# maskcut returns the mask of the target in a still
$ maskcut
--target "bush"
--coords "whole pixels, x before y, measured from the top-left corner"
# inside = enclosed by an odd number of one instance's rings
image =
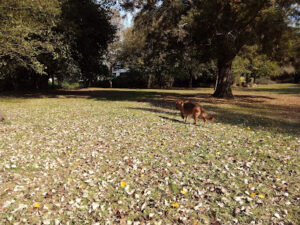
[[[76,82],[70,82],[64,81],[61,86],[61,88],[68,89],[77,89],[82,88],[82,85],[80,83]]]
[[[270,78],[260,78],[255,80],[257,81],[254,83],[259,84],[275,84],[276,82],[271,80]]]

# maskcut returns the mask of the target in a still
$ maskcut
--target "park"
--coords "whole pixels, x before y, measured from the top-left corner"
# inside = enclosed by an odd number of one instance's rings
[[[0,224],[126,224],[130,225],[155,224],[161,225],[170,224],[214,225],[229,224],[298,224],[300,219],[299,197],[300,187],[300,67],[299,4],[292,0],[277,1],[209,0],[140,1],[130,0],[113,1],[75,0],[16,1],[9,0],[0,4]],[[204,123],[199,117],[196,125],[191,115],[186,120],[177,104],[180,100],[183,105],[192,103],[205,110],[211,120]]]

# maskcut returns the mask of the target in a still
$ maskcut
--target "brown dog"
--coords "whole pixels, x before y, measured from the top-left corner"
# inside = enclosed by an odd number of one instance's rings
[[[188,116],[192,115],[194,119],[194,123],[195,125],[199,116],[203,119],[205,125],[207,119],[212,121],[216,118],[214,116],[210,117],[208,117],[208,116],[204,109],[200,105],[190,102],[177,101],[176,104],[176,109],[180,110],[181,114],[182,119],[183,118],[185,123],[187,122]]]

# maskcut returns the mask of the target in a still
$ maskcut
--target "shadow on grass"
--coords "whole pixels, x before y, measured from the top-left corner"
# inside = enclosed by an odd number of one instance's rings
[[[213,98],[211,94],[204,93],[181,94],[177,92],[182,90],[168,90],[168,92],[158,89],[149,91],[142,89],[131,89],[133,90],[125,89],[114,89],[116,90],[108,89],[107,90],[103,89],[98,90],[96,89],[92,90],[88,89],[82,89],[80,90],[52,90],[40,92],[16,92],[1,93],[0,97],[5,98],[21,98],[25,99],[30,98],[58,98],[62,97],[67,98],[88,98],[100,100],[119,101],[140,101],[149,99],[153,100],[157,98],[171,99],[171,97],[174,101],[179,100],[194,100],[209,103],[216,103],[228,101],[227,99],[219,99]],[[275,99],[268,96],[237,95],[235,99],[241,102],[252,103],[258,103],[263,102],[264,99]]]
[[[281,94],[296,95],[300,95],[300,85],[296,85],[296,84],[288,88],[255,88],[247,88],[243,89],[243,91],[256,92],[258,93],[261,92],[276,94]]]
[[[284,120],[270,118],[254,113],[242,113],[227,109],[221,108],[217,106],[206,106],[207,111],[211,112],[211,111],[215,112],[216,117],[216,121],[226,124],[235,125],[240,125],[251,128],[255,129],[266,130],[270,130],[274,132],[283,133],[293,135],[300,134],[300,123],[284,121]]]
[[[52,90],[40,92],[5,93],[0,94],[0,97],[9,98],[25,98],[23,99],[32,98],[62,98],[60,97],[69,98],[88,98],[100,100],[118,101],[122,101],[143,99],[159,97],[161,94],[158,92],[154,92],[148,91],[150,92],[134,90],[130,91],[124,90],[86,90],[82,90]]]
[[[158,113],[172,115],[179,115],[179,112],[173,112],[161,110],[152,108],[145,108],[131,107],[126,108],[132,110],[146,111],[156,113]],[[170,108],[169,106],[168,109]]]
[[[166,91],[156,90],[138,90],[118,89],[114,90],[110,89],[107,90],[103,89],[88,89],[86,90],[56,90],[52,91],[35,93],[1,94],[0,97],[9,98],[82,98],[93,99],[101,101],[126,101],[147,102],[157,108],[130,108],[136,110],[141,110],[156,113],[161,113],[171,115],[173,116],[180,113],[175,111],[175,101],[177,100],[194,101],[204,105],[204,107],[210,116],[214,114],[217,122],[226,124],[248,126],[254,128],[265,130],[270,130],[281,133],[285,133],[293,135],[296,133],[300,133],[300,124],[295,122],[295,123],[275,118],[268,118],[263,115],[259,115],[253,111],[263,106],[266,111],[266,115],[273,115],[272,113],[274,109],[272,105],[267,105],[264,101],[276,99],[270,96],[244,95],[236,95],[235,100],[218,99],[214,98],[208,93],[199,93],[194,94],[178,93],[181,90],[170,90]],[[240,106],[250,111],[246,113],[237,112],[233,109],[224,108],[223,104]],[[281,106],[281,109],[275,108],[275,110],[284,110],[293,113],[287,106]],[[171,121],[175,122],[179,122],[181,121],[171,118],[167,118]],[[163,110],[166,109],[171,109],[175,112],[168,112]]]
[[[166,120],[168,120],[174,123],[187,124],[183,122],[185,121],[176,119],[163,116],[159,116],[159,118]]]
[[[276,119],[264,117],[260,115],[254,113],[252,114],[237,112],[233,110],[226,109],[219,107],[216,105],[206,105],[205,108],[209,116],[215,115],[215,121],[219,123],[248,127],[255,130],[255,129],[276,132],[284,134],[295,135],[300,134],[300,123],[289,122],[287,121]],[[176,111],[172,112],[173,111],[165,111],[165,109],[170,109],[170,104],[166,107],[159,107],[162,109],[144,108],[139,108],[135,107],[127,108],[128,109],[145,111],[154,113],[161,114],[169,115],[170,117],[159,115],[157,116],[175,123],[185,123],[180,120],[180,113]],[[152,106],[158,107],[156,101]],[[178,119],[173,118],[171,117],[178,116]],[[199,118],[198,123],[203,122]]]

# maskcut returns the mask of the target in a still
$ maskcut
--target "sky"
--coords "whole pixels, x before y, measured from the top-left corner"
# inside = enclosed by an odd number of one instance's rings
[[[131,13],[123,11],[120,12],[122,17],[123,17],[122,21],[123,27],[123,29],[125,29],[133,25],[133,17]]]

